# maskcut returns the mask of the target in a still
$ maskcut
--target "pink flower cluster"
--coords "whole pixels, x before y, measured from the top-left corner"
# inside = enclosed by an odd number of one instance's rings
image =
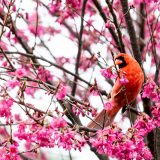
[[[137,118],[137,119],[134,124],[133,128],[135,128],[137,133],[135,133],[141,136],[145,136],[146,135],[154,129],[156,128],[156,124],[155,121],[146,114],[145,113],[141,113]]]
[[[66,86],[62,83],[61,82],[58,86],[58,88],[56,94],[56,98],[59,100],[63,100],[65,97],[67,93],[67,91]]]
[[[80,62],[79,66],[81,70],[82,69],[84,71],[85,71],[89,68],[96,64],[97,60],[96,56],[94,55],[90,57],[87,57],[83,55],[84,56],[81,56]]]
[[[56,57],[56,63],[60,66],[64,66],[66,64],[70,63],[70,60],[72,59],[68,58],[67,58],[63,56],[59,57]]]
[[[20,85],[20,82],[15,78],[10,80],[9,79],[6,83],[6,86],[11,89],[15,88],[15,87]]]
[[[89,94],[93,96],[98,96],[99,95],[99,91],[97,87],[97,85],[92,85],[94,86],[91,86],[89,90]]]
[[[107,21],[105,25],[106,28],[113,28],[114,29],[115,28],[113,23],[112,23],[109,21]]]
[[[28,127],[23,123],[21,123],[18,127],[17,133],[16,131],[14,134],[14,136],[18,138],[20,140],[26,140],[26,142],[35,143],[33,142],[39,143],[37,144],[41,147],[54,147],[54,139],[52,137],[53,131],[48,127],[49,128],[45,127],[47,128],[43,127],[39,127],[41,126],[35,124],[30,126],[30,127],[26,128]]]
[[[64,119],[60,117],[61,118],[54,118],[51,123],[51,127],[53,128],[60,129],[58,128],[63,128],[67,127],[67,123]]]
[[[60,16],[57,16],[57,18],[56,22],[60,23],[61,25],[63,21],[72,17],[72,16],[74,17],[78,15],[76,14],[74,14],[75,9],[78,13],[81,6],[81,1],[77,0],[67,0],[65,1],[67,2],[63,3],[60,1],[53,1],[47,5],[49,5],[49,10],[50,14],[53,14],[51,15],[56,14]],[[62,6],[66,5],[65,6],[65,7]]]
[[[160,100],[160,91],[158,87],[155,82],[151,79],[148,79],[144,87],[144,89],[142,95],[143,98],[149,98],[154,104],[151,108],[151,112],[153,116],[152,118],[154,123],[159,127],[160,125],[160,102],[159,104]]]
[[[69,129],[66,122],[63,118],[55,118],[57,119],[53,119],[52,123],[51,121],[51,126],[54,131],[52,132],[54,132],[53,136],[56,143],[57,141],[58,147],[62,147],[67,150],[74,149],[76,150],[77,149],[81,151],[81,149],[85,144],[86,143],[84,139],[77,134],[76,131]]]
[[[52,1],[52,2],[48,4],[49,8],[49,11],[52,15],[54,12],[54,14],[60,10],[61,5],[61,1]]]
[[[27,71],[23,68],[18,68],[15,72],[16,77],[21,78],[27,75]]]
[[[143,2],[147,3],[150,4],[148,3],[153,3],[154,2],[155,3],[159,1],[157,0],[135,0],[134,2],[135,4],[139,4]]]
[[[124,85],[128,83],[129,81],[126,77],[124,73],[121,78],[119,80],[122,85]]]
[[[100,154],[106,154],[112,157],[127,160],[133,159],[138,160],[143,160],[141,159],[150,160],[152,159],[152,154],[151,154],[149,149],[146,146],[144,142],[144,140],[142,136],[138,134],[138,130],[137,133],[135,128],[129,128],[127,133],[125,135],[120,128],[115,125],[112,125],[97,132],[97,137],[91,140],[92,145],[95,147]]]
[[[27,86],[28,85],[32,87],[26,87],[25,92],[26,94],[31,95],[34,99],[34,95],[35,93],[38,89],[38,84],[35,82],[27,82]],[[36,89],[36,87],[37,87],[37,88]]]
[[[153,116],[153,119],[158,127],[160,127],[160,103],[156,103],[153,107],[152,105],[151,112]]]
[[[43,67],[39,67],[38,70],[38,75],[41,80],[45,82],[50,81],[52,81],[53,77],[50,72],[50,71],[47,70]]]
[[[81,0],[66,0],[66,3],[69,5],[71,6],[69,7],[76,8],[78,9],[79,8],[81,4]]]
[[[72,107],[73,112],[77,115],[80,116],[78,115],[82,115],[84,117],[86,115],[90,115],[90,113],[93,117],[97,115],[97,109],[88,104],[84,105],[81,105],[76,103],[76,105],[75,103]]]
[[[57,141],[58,145],[58,147],[62,147],[67,150],[76,149],[74,150],[79,149],[77,150],[81,151],[81,149],[86,143],[85,139],[82,137],[78,136],[76,132],[71,130],[67,130],[67,131],[59,133],[60,132],[55,132],[53,138],[54,136],[54,140]],[[74,136],[77,135],[77,137]]]
[[[106,102],[104,105],[105,110],[111,110],[112,108],[112,103],[110,102]]]
[[[10,145],[9,147],[7,146],[0,147],[0,152],[1,158],[0,159],[3,160],[20,160],[20,158],[18,154],[18,145],[14,144]]]
[[[5,51],[6,49],[7,51],[7,46],[5,42],[1,40],[0,43],[1,48]]]
[[[105,69],[101,69],[101,74],[107,79],[115,78],[116,76],[112,71],[112,69],[111,68],[107,68]]]
[[[144,89],[142,95],[143,98],[148,98],[152,100],[154,102],[159,102],[160,100],[160,93],[158,92],[160,92],[157,85],[156,84],[152,79],[148,79],[144,87]]]
[[[13,99],[11,98],[8,98],[0,100],[0,117],[4,117],[8,119],[9,118],[11,117],[11,107],[13,104]]]
[[[58,147],[62,147],[67,150],[74,149],[72,148],[80,150],[85,144],[85,140],[75,131],[68,127],[67,122],[62,118],[56,118],[55,116],[49,124],[45,126],[41,126],[37,124],[32,124],[34,125],[27,126],[23,123],[21,123],[18,127],[17,133],[16,131],[14,135],[14,136],[18,138],[20,140],[26,140],[27,143],[35,143],[40,147],[47,147],[52,148],[56,145],[58,145]]]

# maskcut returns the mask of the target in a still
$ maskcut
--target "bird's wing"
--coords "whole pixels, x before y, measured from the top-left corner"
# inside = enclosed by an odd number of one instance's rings
[[[119,81],[119,78],[118,78],[115,83],[112,89],[111,94],[111,98],[115,98],[119,95],[123,94],[124,90],[124,88]]]

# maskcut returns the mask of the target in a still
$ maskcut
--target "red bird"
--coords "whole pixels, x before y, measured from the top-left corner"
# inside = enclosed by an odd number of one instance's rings
[[[119,71],[119,76],[118,76],[114,85],[111,92],[111,97],[109,100],[109,101],[112,105],[111,109],[110,110],[106,110],[104,109],[95,117],[93,121],[91,121],[88,125],[89,128],[98,129],[102,129],[100,126],[100,125],[104,127],[105,127],[111,124],[119,110],[124,106],[133,102],[136,98],[142,87],[144,80],[144,74],[140,66],[136,60],[134,58],[127,54],[123,53],[119,53],[115,58],[115,64],[118,65]],[[123,78],[124,77],[128,80],[127,83],[122,84],[121,80],[119,79]]]

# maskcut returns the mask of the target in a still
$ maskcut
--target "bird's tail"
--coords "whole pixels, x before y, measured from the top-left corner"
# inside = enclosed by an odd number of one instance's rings
[[[104,109],[87,125],[88,128],[97,129],[103,129],[103,128],[108,126],[109,125],[113,122],[115,116],[111,116],[109,117],[106,110]]]
[[[107,110],[103,109],[87,126],[88,128],[97,129],[103,129],[105,127],[109,126],[113,121],[115,117],[119,110],[120,110],[121,106],[117,105],[114,104],[114,105],[111,110],[105,111]]]

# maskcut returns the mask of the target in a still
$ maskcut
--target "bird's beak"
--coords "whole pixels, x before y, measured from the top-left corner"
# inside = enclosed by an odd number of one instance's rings
[[[115,59],[115,64],[118,65],[122,64],[123,62],[123,61],[119,59]]]

